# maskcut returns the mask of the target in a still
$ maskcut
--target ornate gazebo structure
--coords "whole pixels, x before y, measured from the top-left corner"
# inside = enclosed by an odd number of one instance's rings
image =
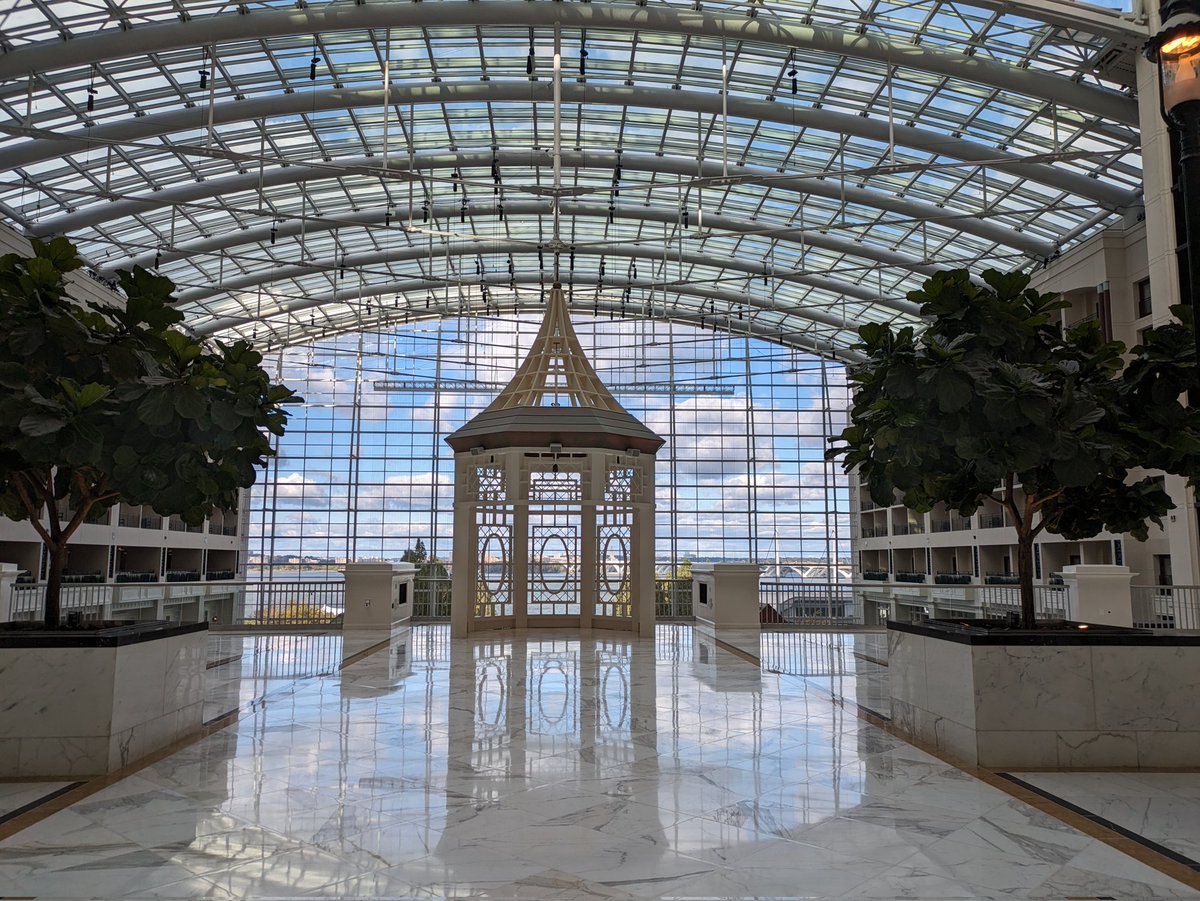
[[[612,628],[649,635],[654,623],[654,456],[664,441],[626,411],[602,383],[583,351],[572,327],[562,287],[556,284],[549,293],[543,322],[528,355],[509,384],[485,410],[446,439],[455,452],[454,544],[451,621],[455,638],[487,629],[542,627]]]

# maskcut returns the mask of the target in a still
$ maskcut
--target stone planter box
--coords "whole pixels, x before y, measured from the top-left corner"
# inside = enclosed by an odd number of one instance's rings
[[[208,623],[186,624],[145,623],[79,632],[0,631],[0,680],[3,702],[0,706],[0,777],[92,776],[113,772],[201,728],[205,677]]]
[[[1077,632],[1069,634],[948,632],[927,624],[888,622],[888,640],[893,724],[900,732],[958,761],[992,768],[1157,767],[1195,767],[1200,754],[1200,636],[1141,632]]]

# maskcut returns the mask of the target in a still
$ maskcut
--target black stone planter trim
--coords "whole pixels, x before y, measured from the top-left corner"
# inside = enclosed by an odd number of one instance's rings
[[[1094,624],[1085,630],[1076,628],[1077,623],[1067,623],[1066,628],[1059,630],[1040,629],[1036,630],[1010,629],[996,627],[989,629],[971,625],[971,620],[947,619],[918,623],[888,622],[888,629],[970,645],[1061,646],[1200,646],[1200,634],[1171,634],[1173,630],[1144,630]]]
[[[0,649],[43,648],[73,648],[118,647],[209,630],[209,624],[205,622],[182,624],[162,622],[147,622],[92,630],[28,630],[0,631]]]

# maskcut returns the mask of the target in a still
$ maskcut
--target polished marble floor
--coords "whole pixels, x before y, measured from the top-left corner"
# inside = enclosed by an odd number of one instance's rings
[[[1200,893],[888,734],[855,714],[856,706],[885,714],[886,676],[878,634],[793,633],[763,638],[761,669],[716,647],[686,625],[661,625],[653,641],[611,633],[541,633],[452,641],[445,626],[418,626],[380,649],[359,635],[213,636],[207,717],[228,716],[230,726],[0,841],[0,898],[280,898],[284,897],[573,899],[634,898],[1198,898]],[[1177,775],[1173,794],[1181,784],[1196,798],[1200,776]],[[1103,797],[1108,773],[1089,787]]]

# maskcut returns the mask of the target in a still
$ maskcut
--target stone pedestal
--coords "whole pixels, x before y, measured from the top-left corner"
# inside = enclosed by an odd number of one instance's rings
[[[0,632],[0,682],[4,687],[4,702],[0,707],[0,777],[83,777],[112,773],[196,731],[201,727],[207,644],[207,623],[180,625],[151,623],[85,632]]]
[[[693,611],[697,621],[708,623],[716,628],[725,627],[759,629],[759,588],[760,568],[755,564],[715,564],[697,563],[692,565],[693,591]]]
[[[1067,590],[1069,609],[1067,618],[1079,622],[1131,627],[1133,623],[1131,581],[1134,575],[1127,566],[1087,564],[1063,567],[1063,580]]]
[[[12,606],[13,600],[13,588],[20,571],[17,565],[12,563],[0,563],[0,622],[8,622],[14,619]]]
[[[692,598],[697,630],[710,634],[715,640],[732,646],[757,659],[760,653],[760,615],[759,588],[760,568],[755,564],[715,564],[699,563],[692,565]]]
[[[888,628],[892,723],[899,731],[957,761],[991,768],[1192,767],[1200,757],[1200,708],[1194,701],[1200,690],[1200,635],[1085,632],[1056,636],[1033,632],[1021,634],[953,634],[926,625],[890,622]]]
[[[343,571],[345,578],[345,601],[343,627],[345,631],[380,631],[390,632],[396,627],[411,620],[416,566],[410,563],[348,563]]]

